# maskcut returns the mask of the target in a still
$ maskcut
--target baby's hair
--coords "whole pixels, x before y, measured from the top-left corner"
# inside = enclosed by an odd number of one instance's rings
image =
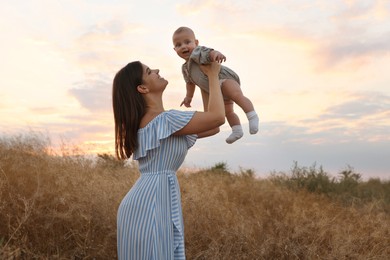
[[[192,29],[188,27],[182,26],[183,27],[178,27],[180,28],[176,29],[173,35],[186,31],[190,32],[195,38],[195,34]]]

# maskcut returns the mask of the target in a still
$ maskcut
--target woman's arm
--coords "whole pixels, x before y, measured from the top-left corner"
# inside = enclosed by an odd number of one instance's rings
[[[175,133],[177,135],[183,135],[192,134],[205,135],[202,133],[209,133],[209,135],[218,128],[225,123],[225,111],[224,104],[218,77],[221,65],[217,62],[213,62],[208,65],[202,65],[201,68],[208,77],[209,81],[209,94],[208,107],[207,111],[203,112],[195,112],[192,118],[187,125],[180,130]]]
[[[204,132],[202,132],[197,134],[197,138],[203,138],[211,136],[216,134],[220,132],[220,128],[218,127],[215,128]]]

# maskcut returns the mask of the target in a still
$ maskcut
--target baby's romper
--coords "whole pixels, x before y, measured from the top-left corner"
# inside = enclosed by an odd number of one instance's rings
[[[152,259],[160,260],[169,259],[185,259],[184,236],[184,231],[179,184],[177,179],[176,172],[183,162],[189,148],[195,143],[197,135],[176,136],[171,135],[185,126],[192,118],[194,111],[187,111],[169,110],[160,114],[138,131],[139,148],[133,153],[133,159],[138,161],[139,165],[140,177],[123,199],[118,209],[117,228],[118,258],[135,260]]]
[[[182,72],[184,79],[186,83],[192,83],[196,85],[209,94],[209,83],[207,75],[203,73],[200,67],[200,64],[210,64],[210,58],[209,53],[214,49],[203,46],[197,46],[192,52],[189,60],[185,62],[182,66]],[[222,65],[219,74],[219,80],[231,79],[236,81],[240,86],[240,79],[237,73],[228,67]]]

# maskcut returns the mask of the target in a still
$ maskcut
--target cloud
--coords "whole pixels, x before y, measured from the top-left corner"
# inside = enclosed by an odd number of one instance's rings
[[[363,32],[360,34],[351,34],[348,29],[341,29],[336,35],[324,41],[327,42],[317,50],[317,52],[322,58],[323,65],[327,67],[333,66],[345,61],[352,61],[356,60],[360,63],[370,61],[370,59],[376,58],[389,53],[390,51],[390,31],[379,33],[378,34],[367,32]]]
[[[388,6],[386,6],[384,1],[379,0],[375,1],[348,1],[345,5],[341,5],[331,14],[329,22],[331,26],[329,32],[319,38],[319,47],[315,54],[322,56],[323,67],[331,67],[346,61],[355,62],[358,64],[363,64],[367,62],[371,59],[379,57],[390,52],[390,45],[387,43],[390,42],[390,14]]]
[[[93,24],[88,30],[87,32],[83,34],[81,38],[84,39],[88,39],[89,37],[94,38],[100,35],[101,36],[107,36],[111,37],[116,36],[120,37],[126,32],[126,28],[125,24],[121,21],[117,20],[108,20],[110,21],[106,21],[99,23]]]
[[[105,111],[105,112],[110,111],[111,105],[111,90],[112,82],[110,78],[106,75],[98,73],[90,74],[89,73],[88,78],[81,82],[75,83],[75,87],[68,90],[69,94],[77,99],[81,105],[83,107],[93,112],[100,111],[100,112]]]
[[[390,96],[380,93],[368,92],[364,94],[358,94],[354,99],[338,105],[328,108],[323,115],[320,116],[320,119],[335,119],[350,120],[357,119],[369,116],[371,117],[376,114],[384,114],[390,112]]]
[[[292,47],[305,48],[318,69],[328,70],[338,68],[338,65],[360,66],[369,62],[373,59],[387,55],[390,51],[390,9],[387,2],[378,0],[379,1],[352,1],[341,3],[337,1],[302,1],[292,4],[275,1],[263,1],[257,4],[251,3],[248,8],[241,7],[236,11],[225,10],[223,17],[239,17],[234,25],[229,24],[222,26],[220,31],[227,37],[238,34],[250,36],[260,44],[267,40],[274,41],[276,46],[283,44]],[[215,10],[219,9],[214,6]]]
[[[384,0],[362,1],[356,1],[346,0],[337,13],[336,18],[346,19],[345,18],[351,19],[360,20],[373,18],[379,20],[384,20],[390,14],[389,5],[388,1]]]
[[[74,39],[73,44],[67,51],[68,54],[76,64],[86,72],[107,71],[125,55],[129,47],[127,42],[131,39],[139,39],[144,33],[145,29],[143,25],[113,19],[91,24],[82,32],[80,36]],[[131,49],[136,49],[140,46],[139,41],[131,41]],[[130,51],[127,55],[128,55],[132,52]]]
[[[390,140],[390,97],[384,93],[374,92],[361,92],[352,94],[350,99],[335,105],[329,107],[321,114],[315,117],[299,121],[303,126],[307,127],[307,131],[303,132],[305,137],[321,143],[364,141],[365,142],[381,142]]]
[[[31,107],[29,110],[31,113],[39,115],[49,115],[57,113],[61,112],[59,111],[61,110],[57,107],[51,106],[43,106],[45,107],[39,106],[35,106],[37,107]]]
[[[211,1],[207,0],[194,1],[193,0],[186,3],[181,3],[176,5],[177,12],[183,15],[189,15],[195,13],[197,13],[206,8],[210,6],[210,2]]]

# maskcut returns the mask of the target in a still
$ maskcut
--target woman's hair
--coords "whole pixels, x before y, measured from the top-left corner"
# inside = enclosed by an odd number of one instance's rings
[[[138,92],[137,87],[143,83],[142,77],[143,75],[143,70],[142,63],[137,60],[126,65],[125,67],[118,71],[114,78],[113,83],[112,95],[113,109],[115,124],[115,151],[117,159],[126,159],[130,157],[138,147],[138,141],[137,134],[141,120],[145,113],[146,105],[143,96]]]

